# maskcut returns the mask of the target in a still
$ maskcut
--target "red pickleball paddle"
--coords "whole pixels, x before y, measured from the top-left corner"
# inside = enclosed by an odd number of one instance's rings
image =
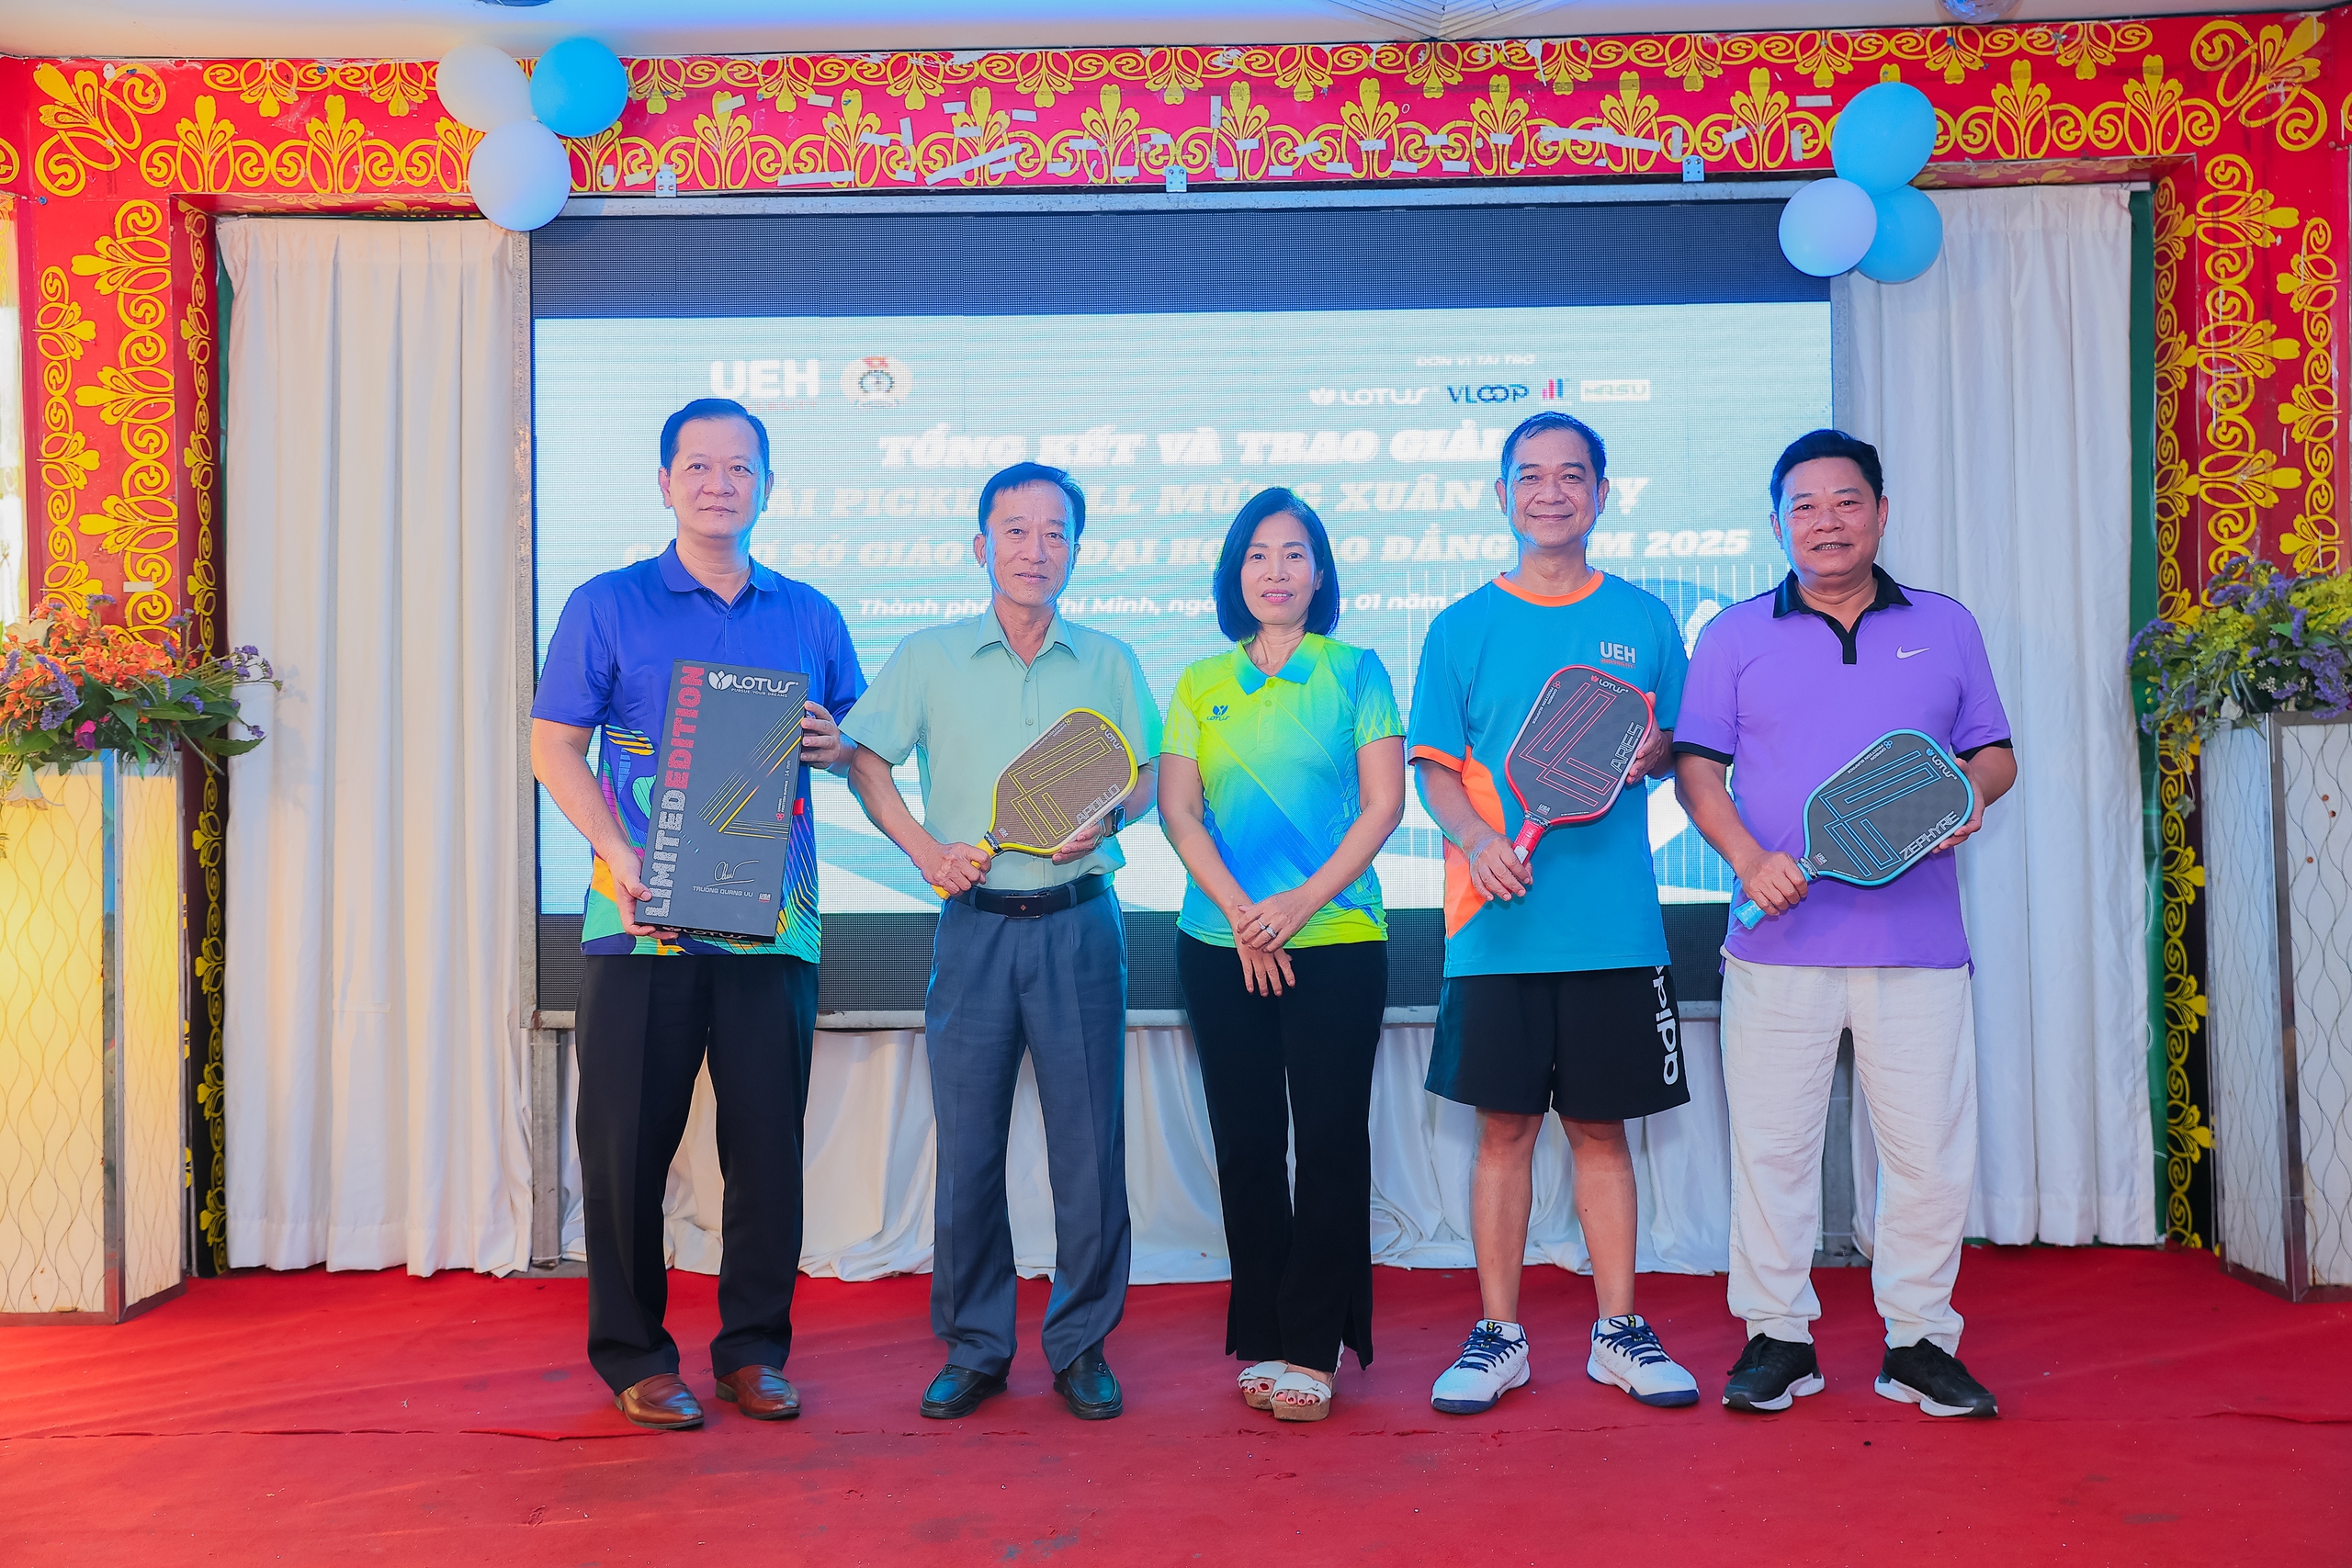
[[[1506,755],[1504,772],[1525,816],[1513,845],[1522,863],[1528,862],[1547,829],[1593,820],[1609,813],[1624,785],[1626,773],[1655,721],[1650,695],[1618,677],[1591,667],[1573,664],[1551,675]]]

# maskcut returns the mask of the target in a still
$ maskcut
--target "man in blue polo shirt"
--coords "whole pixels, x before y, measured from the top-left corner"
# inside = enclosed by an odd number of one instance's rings
[[[1726,609],[1708,625],[1693,658],[1675,742],[1679,795],[1692,822],[1733,867],[1743,893],[1769,914],[1754,931],[1728,922],[1721,1034],[1734,1145],[1730,1306],[1751,1336],[1723,1395],[1731,1409],[1774,1412],[1823,1387],[1809,1326],[1820,1311],[1808,1274],[1820,1227],[1820,1163],[1832,1072],[1841,1032],[1849,1029],[1883,1164],[1871,1278],[1889,1347],[1875,1389],[1936,1416],[1994,1416],[1996,1401],[1954,1357],[1962,1324],[1951,1306],[1977,1147],[1968,948],[1952,853],[2017,777],[2009,731],[1976,621],[1956,600],[1899,585],[1875,564],[1889,514],[1876,448],[1841,432],[1820,429],[1789,446],[1771,474],[1772,524],[1793,569],[1777,590]],[[1892,883],[1871,889],[1804,876],[1804,807],[1813,789],[1888,731],[1919,729],[1957,755],[1975,787],[1976,812],[1928,857]]]
[[[1427,810],[1444,834],[1446,960],[1427,1089],[1479,1111],[1471,1217],[1483,1315],[1430,1395],[1437,1411],[1479,1414],[1530,1380],[1530,1346],[1517,1311],[1532,1195],[1532,1157],[1546,1113],[1557,1112],[1573,1153],[1576,1204],[1590,1256],[1597,1308],[1586,1374],[1657,1407],[1695,1404],[1698,1388],[1634,1310],[1637,1195],[1624,1123],[1689,1101],[1640,779],[1667,770],[1687,661],[1672,613],[1657,596],[1589,565],[1585,544],[1608,499],[1605,445],[1587,424],[1552,411],[1524,420],[1503,443],[1496,498],[1520,544],[1518,566],[1442,611],[1425,634],[1407,740]],[[1551,675],[1569,663],[1601,668],[1652,694],[1656,725],[1632,763],[1630,787],[1601,819],[1549,832],[1524,863],[1511,846],[1522,818],[1515,795],[1498,786],[1505,755]]]
[[[802,1237],[801,1130],[815,1021],[820,933],[808,766],[842,771],[853,750],[837,727],[865,684],[842,613],[823,594],[752,560],[747,542],[775,484],[766,428],[737,402],[709,398],[687,404],[663,424],[658,485],[676,521],[676,539],[657,558],[591,579],[571,595],[558,621],[533,706],[533,771],[596,854],[583,909],[583,964],[575,1037],[581,1079],[576,1122],[583,1185],[590,1290],[589,1357],[629,1421],[661,1429],[699,1427],[704,1412],[678,1376],[680,1352],[662,1325],[667,1298],[662,1201],[668,1169],[686,1124],[696,1076],[707,1057],[718,1102],[718,1152],[725,1182],[718,1333],[710,1348],[718,1394],[758,1420],[797,1416],[798,1397],[784,1375]],[[697,659],[806,673],[810,683],[778,928],[772,941],[734,942],[687,937],[638,920],[654,758],[673,660]],[[585,753],[601,729],[598,769],[591,773]]]

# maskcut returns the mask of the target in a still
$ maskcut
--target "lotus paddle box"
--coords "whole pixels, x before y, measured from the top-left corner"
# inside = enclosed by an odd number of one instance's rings
[[[722,940],[770,942],[778,931],[798,776],[798,754],[808,682],[806,674],[681,660],[674,663],[663,727],[657,742],[641,874],[650,896],[638,907],[639,922]]]

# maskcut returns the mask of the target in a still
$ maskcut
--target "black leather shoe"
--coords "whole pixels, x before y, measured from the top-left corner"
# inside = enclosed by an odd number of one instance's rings
[[[1102,1420],[1118,1416],[1123,1411],[1123,1393],[1104,1357],[1101,1341],[1085,1350],[1056,1376],[1054,1387],[1074,1416],[1082,1420]]]
[[[989,1375],[974,1369],[950,1364],[943,1368],[925,1390],[920,1405],[922,1416],[936,1419],[956,1419],[970,1414],[985,1401],[1006,1389],[1006,1380],[1001,1375]]]

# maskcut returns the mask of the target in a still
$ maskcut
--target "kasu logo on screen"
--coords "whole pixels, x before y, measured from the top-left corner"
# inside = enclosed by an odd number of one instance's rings
[[[895,408],[906,402],[911,394],[913,380],[911,370],[904,362],[885,355],[853,359],[844,368],[840,383],[843,395],[855,405],[873,408]]]

